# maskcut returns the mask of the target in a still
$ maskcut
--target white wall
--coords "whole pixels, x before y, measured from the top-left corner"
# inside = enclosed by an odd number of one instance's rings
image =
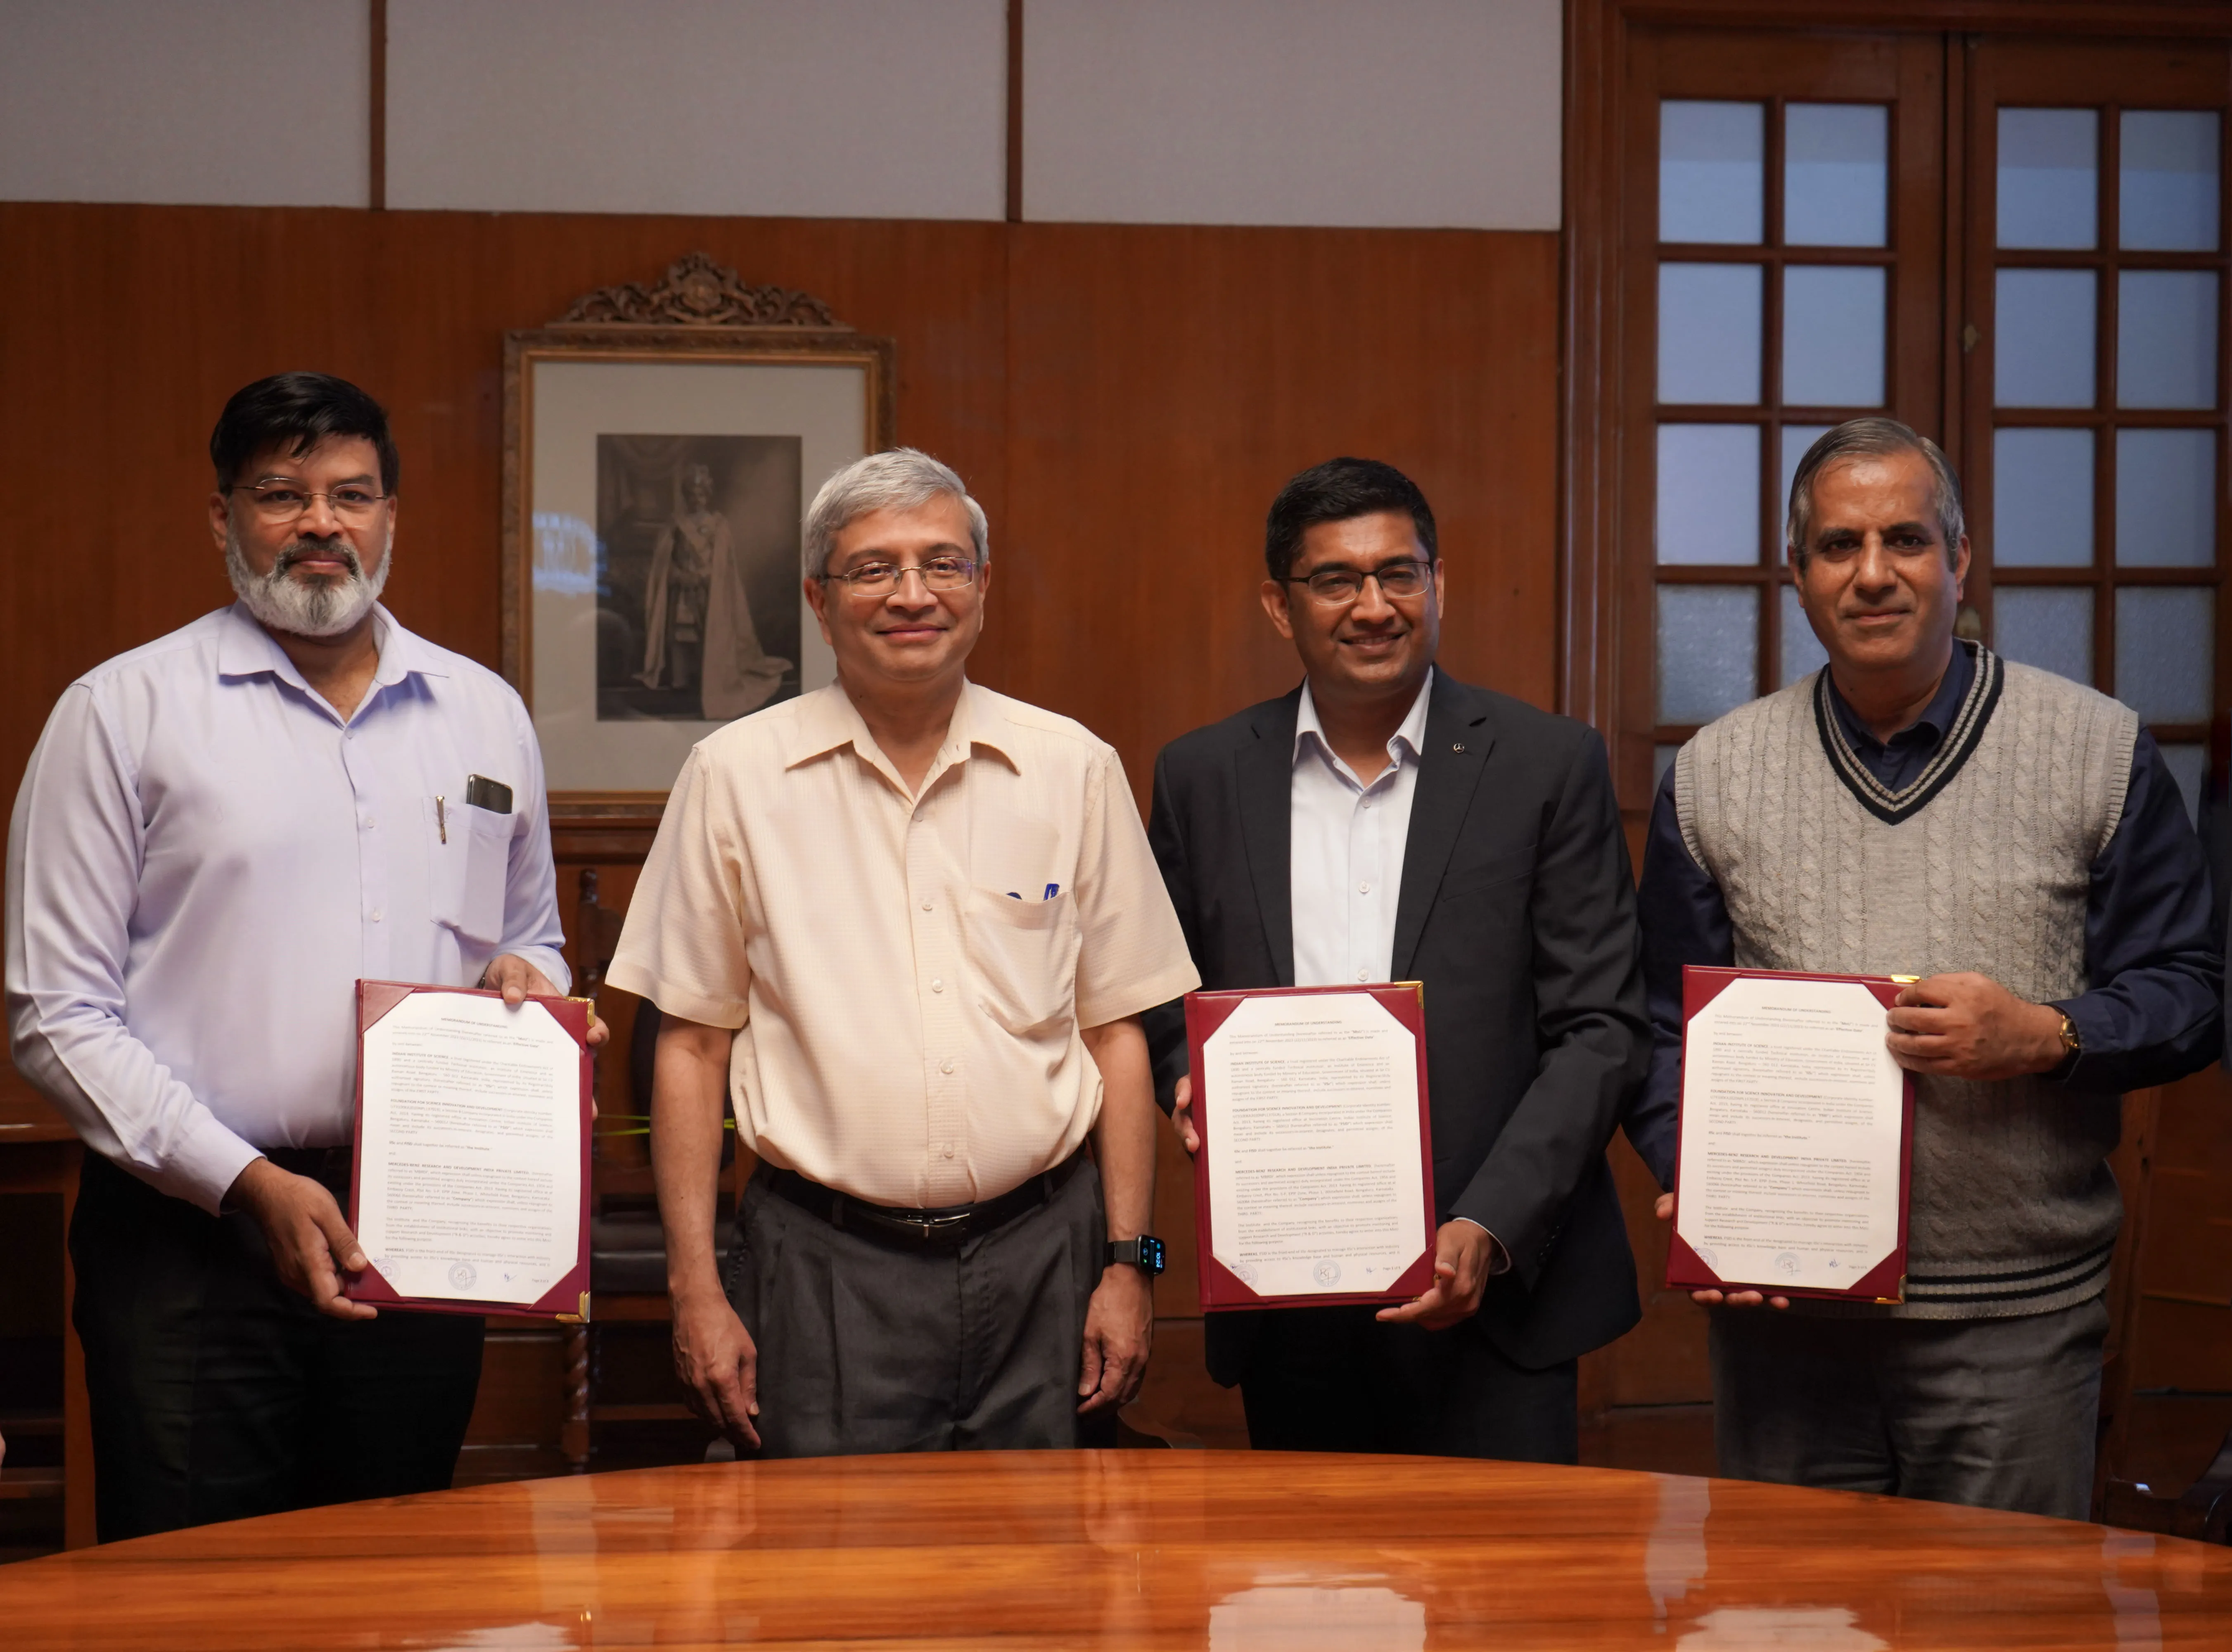
[[[1556,229],[1560,222],[1562,4],[1554,0],[1028,0],[1024,26],[1024,211],[1030,218],[1085,221]]]
[[[0,199],[364,206],[368,194],[369,22],[365,0],[0,0]]]
[[[392,208],[997,219],[1005,213],[1005,0],[390,0],[387,202]]]
[[[997,219],[1006,207],[1006,0],[388,0],[386,204],[393,208]],[[1024,216],[1061,221],[1555,229],[1560,220],[1561,0],[1024,0]],[[368,199],[369,0],[0,0],[0,198],[363,205]]]

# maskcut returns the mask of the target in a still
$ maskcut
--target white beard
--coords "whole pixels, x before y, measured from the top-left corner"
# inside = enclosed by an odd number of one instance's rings
[[[281,553],[270,575],[258,576],[248,563],[235,530],[228,529],[225,549],[226,569],[234,591],[256,620],[269,629],[310,638],[326,638],[343,634],[359,622],[380,596],[393,566],[392,529],[382,549],[376,572],[367,578],[353,546],[319,546],[321,555],[337,556],[347,564],[347,576],[335,579],[295,580],[289,571],[288,555],[300,542],[291,542]]]

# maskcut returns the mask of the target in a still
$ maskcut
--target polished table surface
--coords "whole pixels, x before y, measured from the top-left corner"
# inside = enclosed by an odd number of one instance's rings
[[[269,1517],[74,1552],[0,1569],[0,1652],[21,1647],[562,1649],[579,1646],[1191,1647],[1294,1652],[1454,1647],[1754,1649],[2159,1649],[2232,1647],[2232,1551],[2081,1525],[1896,1499],[1615,1471],[1436,1460],[1170,1450],[869,1458],[697,1467],[510,1484]]]

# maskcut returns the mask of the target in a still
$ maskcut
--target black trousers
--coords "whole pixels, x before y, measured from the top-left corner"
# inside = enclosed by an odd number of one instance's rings
[[[322,1315],[279,1281],[259,1227],[243,1213],[215,1217],[151,1187],[89,1152],[68,1239],[77,1278],[73,1317],[84,1347],[94,1448],[96,1519],[101,1542],[334,1502],[447,1487],[477,1391],[483,1333],[479,1317],[382,1311],[373,1322],[344,1322]]]
[[[1473,1320],[1439,1331],[1377,1322],[1371,1305],[1263,1311],[1240,1383],[1251,1444],[1255,1449],[1413,1454],[1573,1464],[1578,1460],[1577,1362],[1569,1360],[1538,1371],[1520,1367],[1502,1356]]]

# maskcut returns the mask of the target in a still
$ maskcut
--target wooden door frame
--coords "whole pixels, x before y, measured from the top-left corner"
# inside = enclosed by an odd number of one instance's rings
[[[2232,4],[2213,0],[1567,0],[1560,350],[1557,694],[1559,709],[1594,725],[1612,745],[1615,777],[1623,773],[1619,706],[1626,677],[1649,662],[1622,658],[1622,452],[1628,407],[1619,367],[1625,343],[1620,289],[1621,217],[1626,209],[1621,167],[1632,114],[1625,94],[1630,30],[1637,24],[1870,32],[2112,34],[2127,36],[2232,38]],[[1959,189],[1948,187],[1947,260],[1961,257]],[[1958,349],[1947,350],[1947,426],[1959,419]],[[1956,54],[1949,54],[1948,112],[1963,93]],[[1630,814],[1647,808],[1647,797],[1623,797]]]

